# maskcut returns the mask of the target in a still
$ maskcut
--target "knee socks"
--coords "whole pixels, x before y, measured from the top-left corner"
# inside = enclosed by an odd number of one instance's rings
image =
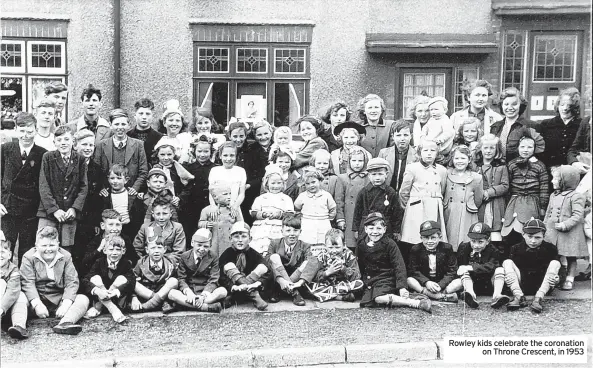
[[[543,298],[547,292],[557,284],[559,279],[558,274],[561,266],[558,261],[552,261],[549,265],[541,285],[539,289],[536,293],[535,297]]]
[[[469,273],[465,272],[461,277],[461,281],[463,288],[466,292],[468,292],[473,295],[475,295],[473,283],[473,281],[470,276]]]
[[[151,310],[155,309],[159,307],[163,304],[163,300],[159,294],[155,293],[153,293],[152,297],[147,301],[146,302],[141,304],[143,310]]]
[[[495,269],[493,285],[494,289],[494,296],[501,296],[505,281],[505,273],[503,267],[499,267]]]
[[[514,264],[511,260],[509,264],[505,261],[504,265],[505,278],[505,282],[512,292],[514,296],[519,297],[524,295],[521,289],[518,277],[514,269]]]
[[[25,329],[26,325],[26,322],[28,314],[27,309],[27,300],[25,295],[21,292],[17,300],[13,305],[11,311],[11,317],[13,326],[19,326]]]

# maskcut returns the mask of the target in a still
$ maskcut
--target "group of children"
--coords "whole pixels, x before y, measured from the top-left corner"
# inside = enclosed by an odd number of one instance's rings
[[[48,151],[35,145],[38,117],[22,112],[15,121],[18,141],[2,144],[2,228],[8,235],[2,234],[0,311],[12,320],[8,332],[14,338],[27,338],[26,315],[62,318],[54,328],[55,333],[79,334],[81,318],[93,318],[107,310],[118,324],[127,320],[123,312],[161,310],[166,314],[182,307],[211,313],[247,299],[260,311],[287,294],[296,305],[305,305],[307,296],[322,302],[330,300],[354,301],[361,297],[361,307],[398,306],[431,311],[431,300],[457,303],[459,294],[472,309],[478,307],[477,295],[492,294],[492,307],[514,309],[527,306],[524,294],[536,293],[530,309],[541,313],[543,297],[559,282],[560,256],[566,256],[569,277],[562,287],[571,289],[578,257],[587,254],[584,226],[586,196],[575,190],[581,177],[568,165],[553,171],[554,194],[549,197],[547,168],[534,157],[535,140],[527,134],[519,140],[518,157],[505,164],[499,137],[478,134],[479,123],[471,119],[462,123],[458,143],[446,114],[447,101],[437,97],[429,103],[432,116],[408,154],[407,162],[396,176],[389,157],[375,157],[362,146],[366,127],[349,121],[335,127],[332,134],[343,146],[330,152],[321,148],[305,154],[292,139],[292,131],[286,127],[274,128],[264,121],[251,125],[236,121],[229,123],[224,140],[209,132],[190,135],[191,143],[180,148],[175,137],[161,137],[149,125],[154,105],[145,99],[136,103],[136,128],[131,128],[130,117],[120,108],[109,115],[110,134],[100,130],[102,123],[58,126],[52,134],[55,149]],[[182,113],[173,106],[162,115],[167,127],[185,124]],[[301,132],[324,126],[310,116],[295,122]],[[397,122],[391,134],[396,143],[400,134],[412,135],[406,122]],[[18,237],[20,269],[10,260]],[[83,93],[83,101],[102,96],[92,89]],[[204,124],[203,116],[194,124]]]

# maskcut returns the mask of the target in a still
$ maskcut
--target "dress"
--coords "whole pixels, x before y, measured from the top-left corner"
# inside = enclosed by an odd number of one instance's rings
[[[575,191],[579,183],[580,175],[578,170],[566,165],[564,165],[559,168],[563,186],[562,191],[557,191],[551,195],[544,222],[547,228],[544,240],[554,245],[558,248],[558,254],[563,256],[572,257],[584,257],[589,255],[584,230],[584,219],[585,195]],[[559,223],[565,226],[566,230],[556,230],[555,225]]]
[[[336,191],[335,200],[337,204],[337,220],[345,219],[345,243],[348,248],[356,248],[356,240],[354,237],[354,232],[358,230],[358,224],[353,227],[353,221],[356,202],[359,193],[369,182],[366,172],[358,173],[353,172],[348,174],[342,174],[338,175],[338,181]]]
[[[522,232],[523,224],[531,218],[540,218],[540,209],[546,207],[548,202],[548,174],[545,165],[540,161],[533,157],[527,160],[518,157],[512,160],[508,165],[510,189],[511,198],[507,206],[503,220],[502,236],[507,236],[513,230],[518,233]]]
[[[209,205],[202,210],[198,225],[201,228],[206,228],[206,222],[210,221],[214,222],[214,226],[210,230],[212,234],[211,247],[211,253],[217,257],[218,257],[227,249],[231,247],[230,232],[232,225],[236,222],[244,220],[240,211],[238,211],[237,216],[233,216],[229,208],[227,207],[218,207],[215,205]]]
[[[467,170],[464,175],[460,175],[452,168],[448,168],[447,183],[443,202],[444,208],[444,214],[446,221],[446,229],[448,236],[448,241],[456,252],[461,241],[469,241],[467,233],[471,225],[478,222],[478,209],[482,203],[483,193],[483,184],[482,177],[477,173]]]
[[[506,166],[503,162],[493,162],[489,165],[483,164],[477,168],[477,172],[482,175],[484,192],[488,193],[489,197],[487,201],[483,201],[478,210],[478,218],[480,222],[484,222],[492,228],[491,240],[498,241],[502,240],[500,233],[502,226],[502,219],[506,206],[506,196],[509,190],[509,181],[508,170]]]
[[[447,171],[442,165],[426,165],[421,161],[407,165],[399,194],[400,200],[400,205],[405,208],[405,211],[402,223],[402,241],[412,244],[421,243],[420,233],[419,235],[420,226],[424,221],[431,220],[441,223],[442,237],[443,242],[447,242],[447,236],[443,212],[443,203],[442,199],[447,183]]]
[[[250,247],[261,253],[268,249],[268,243],[260,241],[266,239],[282,239],[282,220],[281,219],[271,219],[255,220],[251,229],[252,242]],[[282,211],[282,214],[289,212],[294,212],[294,208],[293,203],[290,197],[283,193],[264,193],[255,199],[251,208],[251,211],[257,212],[264,211],[262,212]]]
[[[246,183],[246,172],[242,167],[234,166],[230,169],[227,169],[223,166],[216,166],[211,169],[209,174],[208,181],[211,186],[220,185],[218,184],[226,185],[230,186],[231,192],[231,206],[234,206],[238,198],[240,189],[241,187],[245,187]]]
[[[294,204],[295,209],[301,212],[302,216],[301,232],[299,240],[313,245],[320,244],[325,244],[325,236],[327,232],[331,227],[330,220],[334,219],[336,215],[336,203],[329,193],[321,189],[318,192],[313,194],[307,191],[299,194]]]

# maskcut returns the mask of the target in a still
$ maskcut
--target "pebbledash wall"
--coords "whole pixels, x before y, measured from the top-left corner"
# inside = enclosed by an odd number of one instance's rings
[[[542,30],[546,30],[546,20],[551,16],[567,30],[574,26],[582,31],[577,57],[583,59],[576,85],[583,93],[585,113],[591,114],[591,49],[590,12],[581,0],[535,1],[507,0],[504,5],[500,0],[317,0],[200,0],[120,0],[121,28],[121,107],[131,109],[136,99],[149,96],[160,107],[167,99],[178,98],[184,112],[190,116],[192,103],[196,101],[194,85],[194,34],[201,25],[268,25],[292,27],[297,23],[313,31],[308,45],[309,73],[306,111],[318,113],[337,100],[343,100],[354,107],[359,98],[369,93],[376,93],[385,98],[389,116],[400,116],[402,112],[403,78],[412,73],[449,71],[448,97],[454,101],[457,93],[454,79],[461,71],[455,67],[460,65],[478,69],[479,77],[491,81],[498,91],[502,81],[505,21],[512,15],[496,10],[499,5],[508,10],[519,3],[538,3],[542,9],[551,4],[559,10],[551,15],[549,11],[516,13],[520,23],[542,24]],[[79,94],[88,83],[92,83],[104,92],[103,116],[114,106],[114,38],[115,0],[4,0],[0,5],[3,39],[18,39],[23,33],[16,32],[39,22],[60,20],[67,22],[67,83],[72,91],[68,111],[70,118],[80,114]],[[577,11],[566,10],[576,3]],[[237,41],[249,41],[249,35],[245,34],[245,39]],[[528,82],[523,81],[523,86],[529,88]],[[460,37],[463,42],[453,42]]]

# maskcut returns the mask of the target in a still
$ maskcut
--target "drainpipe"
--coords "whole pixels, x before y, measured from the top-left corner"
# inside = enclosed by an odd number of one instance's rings
[[[117,108],[121,107],[121,98],[120,94],[121,80],[121,12],[121,0],[114,0],[114,107]]]

